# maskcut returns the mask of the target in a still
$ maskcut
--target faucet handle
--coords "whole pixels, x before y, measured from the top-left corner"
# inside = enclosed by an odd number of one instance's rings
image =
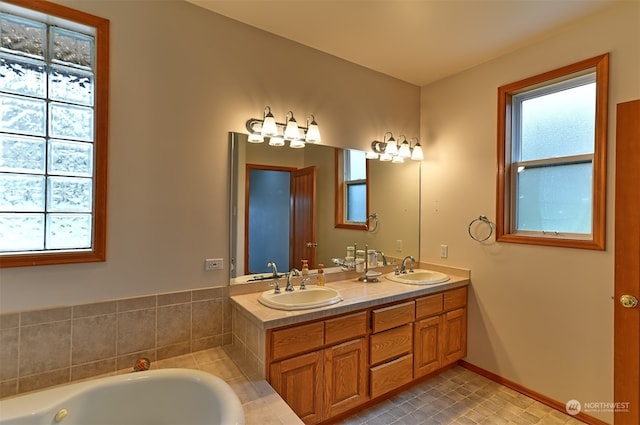
[[[306,287],[306,283],[309,279],[309,277],[303,277],[301,280],[299,289],[302,290],[308,289]]]
[[[273,283],[269,285],[274,287],[274,294],[279,294],[281,292],[279,284],[279,280],[278,282],[277,280]]]

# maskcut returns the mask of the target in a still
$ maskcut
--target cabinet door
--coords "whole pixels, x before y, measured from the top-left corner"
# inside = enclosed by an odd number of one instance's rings
[[[441,365],[441,350],[443,331],[443,327],[444,315],[432,317],[416,322],[414,334],[415,343],[414,348],[414,378],[420,377],[435,371],[439,369]]]
[[[297,415],[307,424],[315,424],[323,419],[322,413],[323,399],[322,385],[323,379],[323,351],[317,351],[271,364],[270,383]]]
[[[330,417],[354,407],[365,402],[368,398],[367,390],[368,386],[367,346],[365,337],[325,349],[325,367],[324,371],[325,381],[325,417]]]
[[[443,343],[442,347],[443,353],[443,366],[454,362],[462,358],[466,355],[467,323],[467,319],[466,308],[460,308],[446,313],[444,316],[443,331]]]

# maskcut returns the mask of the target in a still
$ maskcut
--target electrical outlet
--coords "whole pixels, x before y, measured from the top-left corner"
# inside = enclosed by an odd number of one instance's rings
[[[444,245],[440,245],[440,258],[444,259],[448,258],[448,245],[442,244]]]
[[[403,248],[403,241],[401,240],[396,240],[396,251],[398,252],[402,252]]]
[[[205,262],[205,269],[206,271],[219,270],[223,269],[224,267],[222,258],[218,258],[216,259],[206,259]]]

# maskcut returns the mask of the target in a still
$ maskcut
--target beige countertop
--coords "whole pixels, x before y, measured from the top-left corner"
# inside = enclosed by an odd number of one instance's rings
[[[448,267],[432,264],[421,264],[419,268],[444,272],[450,276],[450,280],[439,284],[427,285],[412,285],[393,282],[381,276],[380,281],[373,283],[359,282],[355,273],[337,273],[336,280],[328,277],[326,285],[339,291],[344,301],[328,306],[306,310],[290,311],[278,310],[262,305],[258,300],[258,294],[264,290],[270,290],[266,284],[256,285],[253,292],[232,295],[236,292],[243,292],[253,290],[249,288],[231,288],[231,302],[240,307],[247,313],[247,317],[262,329],[269,329],[354,311],[378,305],[399,301],[410,298],[465,286],[470,283],[470,271],[466,269]]]

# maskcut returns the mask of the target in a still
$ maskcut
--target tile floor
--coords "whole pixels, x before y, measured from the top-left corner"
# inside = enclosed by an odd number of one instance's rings
[[[515,424],[522,425],[534,424],[547,425],[576,425],[584,423],[560,412],[464,368],[457,366],[431,379],[366,410],[358,413],[340,422],[341,425],[470,425],[478,424],[491,425]]]

